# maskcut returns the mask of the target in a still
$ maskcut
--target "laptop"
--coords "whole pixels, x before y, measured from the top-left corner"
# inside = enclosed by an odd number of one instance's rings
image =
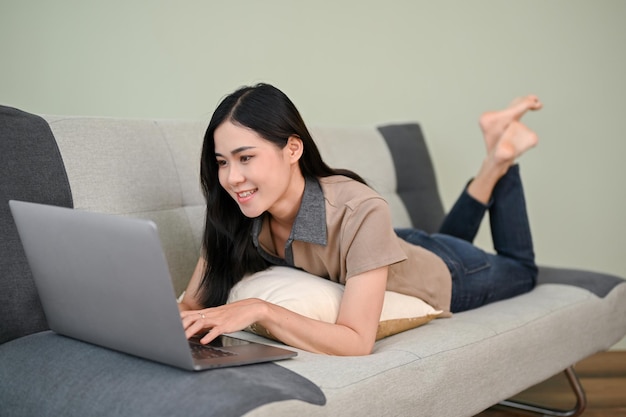
[[[197,338],[186,339],[168,266],[155,223],[151,221],[11,200],[9,204],[25,251],[49,326],[56,333],[104,347],[187,370],[200,370],[280,360],[296,356],[294,351],[223,335],[207,346],[199,344]]]

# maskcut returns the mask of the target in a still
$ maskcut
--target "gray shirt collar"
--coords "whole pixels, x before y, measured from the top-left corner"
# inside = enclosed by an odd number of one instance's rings
[[[305,180],[305,187],[300,207],[295,220],[289,237],[287,241],[285,254],[287,263],[293,265],[293,261],[292,244],[294,240],[325,246],[327,243],[327,232],[325,202],[323,192],[320,183],[314,178],[307,178]],[[268,215],[265,213],[254,219],[253,224],[252,236],[254,245],[262,256],[271,263],[280,264],[275,257],[269,254],[260,247],[258,238],[263,224],[263,219]]]

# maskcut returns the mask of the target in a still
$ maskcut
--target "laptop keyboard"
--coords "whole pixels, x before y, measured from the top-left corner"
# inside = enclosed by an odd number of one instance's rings
[[[191,342],[189,344],[193,357],[197,359],[218,358],[230,356],[236,356],[237,354],[233,352],[224,350],[207,345],[198,344]]]

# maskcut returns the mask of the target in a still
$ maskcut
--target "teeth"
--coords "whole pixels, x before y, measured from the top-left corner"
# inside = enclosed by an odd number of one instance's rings
[[[251,191],[245,191],[247,192],[239,193],[238,192],[239,197],[244,198],[249,196],[253,194],[255,192]]]

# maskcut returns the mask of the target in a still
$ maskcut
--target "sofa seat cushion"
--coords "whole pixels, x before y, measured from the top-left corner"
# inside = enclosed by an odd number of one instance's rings
[[[304,376],[321,387],[327,398],[327,406],[319,408],[296,402],[281,403],[279,407],[269,404],[247,413],[248,417],[275,416],[280,408],[282,415],[331,416],[386,415],[389,405],[382,401],[369,401],[365,398],[395,398],[393,409],[395,415],[411,415],[419,407],[420,415],[473,415],[502,400],[510,397],[560,372],[582,358],[607,349],[623,337],[626,327],[626,282],[621,282],[606,297],[599,297],[585,289],[573,285],[543,284],[526,294],[455,315],[451,318],[436,320],[427,325],[377,341],[372,355],[355,358],[324,357],[300,351],[297,359],[279,364]],[[256,335],[242,332],[240,337],[255,340],[264,340]],[[542,354],[528,354],[540,350]]]
[[[318,406],[325,403],[325,396],[318,387],[305,378],[274,363],[267,363],[197,372],[184,371],[60,336],[50,331],[46,331],[28,336],[0,345],[0,372],[3,380],[12,382],[0,385],[0,400],[3,415],[20,416],[81,416],[109,415],[135,417],[140,416],[217,416],[240,415],[263,404],[290,399],[305,401]]]

